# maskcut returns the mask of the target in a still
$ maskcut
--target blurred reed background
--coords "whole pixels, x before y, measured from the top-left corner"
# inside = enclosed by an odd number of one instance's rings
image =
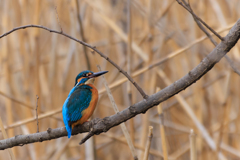
[[[186,74],[200,62],[215,47],[198,27],[189,13],[174,0],[131,0],[129,8],[128,0],[68,0],[56,1],[38,0],[34,1],[24,0],[0,0],[0,35],[16,27],[31,24],[42,25],[58,31],[62,28],[63,32],[97,47],[101,51],[126,71],[134,75],[134,79],[148,95],[155,93],[157,87],[163,88],[177,80]],[[37,94],[39,96],[38,105],[39,128],[40,132],[52,128],[63,127],[61,108],[69,92],[74,84],[75,77],[80,71],[88,69],[98,71],[96,65],[99,64],[103,70],[109,70],[105,77],[110,86],[115,85],[111,90],[119,110],[123,110],[130,105],[141,101],[142,97],[132,85],[125,81],[124,76],[104,59],[87,48],[63,36],[51,33],[41,29],[30,28],[19,30],[0,40],[0,115],[9,138],[21,134],[28,134],[37,132],[36,113]],[[240,159],[240,119],[239,115],[240,93],[240,86],[239,75],[235,74],[226,60],[222,59],[213,69],[193,85],[182,92],[161,104],[163,114],[164,126],[160,124],[157,107],[153,108],[144,114],[139,115],[128,121],[126,125],[135,147],[138,158],[142,160],[148,137],[149,126],[153,126],[153,137],[150,147],[148,159],[152,160],[163,159],[163,155],[168,154],[168,159],[186,160],[190,158],[190,129],[194,129],[196,136],[196,150],[198,160],[218,159],[217,155],[219,151],[229,160]],[[115,159],[124,160],[133,158],[120,126],[116,126],[107,132],[97,136],[80,146],[78,144],[85,134],[74,136],[69,141],[66,137],[40,143],[30,144],[20,147],[15,147],[10,150],[17,159],[43,160],[47,159],[96,160],[111,160]],[[220,35],[225,36],[231,27],[238,20],[240,13],[240,0],[190,0],[193,11],[216,31],[221,31]],[[105,90],[102,77],[96,80],[95,84],[100,93],[99,103],[92,117],[102,118],[115,114]],[[205,128],[215,142],[217,151],[213,151],[202,137],[202,130],[198,129],[184,109],[187,105],[194,111],[192,116],[196,117]],[[237,66],[240,60],[239,43],[228,54]],[[8,150],[0,151],[0,159],[10,159]],[[151,69],[147,67],[164,58],[168,59],[161,64]],[[166,138],[166,142],[162,144],[162,138]],[[130,43],[132,39],[132,48],[128,47]],[[0,132],[0,139],[4,138]],[[128,13],[131,7],[131,14]],[[220,41],[214,36],[215,40]]]

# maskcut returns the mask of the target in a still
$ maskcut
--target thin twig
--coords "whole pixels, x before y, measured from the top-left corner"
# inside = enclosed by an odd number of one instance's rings
[[[145,149],[143,160],[148,160],[149,153],[151,142],[153,136],[152,132],[153,128],[152,126],[149,126],[149,130],[147,143]]]
[[[62,34],[63,32],[59,18],[57,10],[57,6],[55,6],[56,17],[58,21],[59,26],[61,31]]]
[[[39,127],[38,114],[38,110],[37,112],[38,106],[38,99],[39,99],[38,95],[36,95],[37,99],[36,104],[36,114],[37,128],[37,134],[39,131]]]
[[[129,74],[120,67],[117,64],[104,54],[93,46],[87,43],[77,39],[63,32],[61,32],[47,28],[48,27],[37,25],[27,25],[23,26],[17,27],[7,32],[0,36],[0,39],[8,35],[17,30],[29,28],[38,28],[46,30],[50,32],[62,35],[79,43],[89,48],[90,48],[96,52],[102,57],[105,59],[121,72],[124,76],[126,76],[129,81],[135,86],[144,99],[147,99],[148,97],[148,96],[143,90],[132,78]]]
[[[209,26],[200,18],[187,7],[179,0],[175,0],[189,12],[197,19],[205,26],[213,33],[222,41],[224,41],[224,38],[222,37],[215,31]]]
[[[194,13],[196,15],[192,9],[190,3],[188,3],[184,0],[182,0],[185,5],[193,14],[192,15],[195,21],[200,29],[205,33],[212,43],[216,46],[218,44],[213,38],[210,33],[206,30],[199,20],[194,16],[193,15]]]
[[[207,36],[214,45],[215,46],[219,45],[218,44],[213,38],[211,35],[204,27],[199,21],[196,17],[193,16],[194,19],[198,26]],[[240,72],[236,66],[235,67],[234,63],[228,55],[226,55],[224,56],[228,63],[232,68],[234,72],[240,76]],[[189,2],[188,3],[184,0],[182,0],[186,7],[190,10],[191,10],[191,12],[195,14],[193,11]]]
[[[83,138],[82,139],[79,144],[80,145],[82,145],[84,143],[93,136],[94,136],[94,134],[93,130],[89,130],[91,131]]]

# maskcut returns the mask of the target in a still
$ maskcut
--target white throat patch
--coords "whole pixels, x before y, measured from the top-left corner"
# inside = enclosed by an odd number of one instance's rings
[[[88,80],[84,83],[87,84],[94,84],[95,78],[92,78]]]

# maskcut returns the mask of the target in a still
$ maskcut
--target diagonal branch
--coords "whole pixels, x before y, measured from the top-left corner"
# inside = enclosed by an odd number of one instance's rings
[[[17,27],[7,32],[0,36],[0,39],[10,34],[15,31],[22,29],[31,28],[38,28],[46,30],[50,32],[62,35],[79,43],[93,50],[98,53],[98,54],[109,62],[116,68],[124,75],[128,78],[128,79],[137,89],[145,100],[146,98],[147,100],[148,96],[138,84],[134,81],[130,75],[119,66],[113,61],[108,57],[105,55],[94,46],[91,46],[91,45],[87,43],[77,39],[67,34],[62,31],[58,31],[50,29],[44,26],[36,25],[26,25],[24,26]]]
[[[192,9],[190,5],[190,3],[188,3],[184,0],[182,0],[185,5],[185,7],[186,7],[192,12],[190,12],[192,15],[199,28],[203,31],[210,40],[215,46],[216,47],[218,43],[215,41],[211,35],[204,27],[196,17],[194,16],[195,14]],[[240,72],[236,66],[235,67],[234,63],[228,55],[225,55],[224,58],[226,59],[228,63],[232,68],[234,72],[240,76]]]
[[[184,0],[182,0],[185,5],[184,9],[185,7],[189,9],[185,9],[188,11],[190,10],[191,12],[190,13],[194,19],[198,26],[207,36],[214,45],[217,46],[218,43],[214,40],[210,33],[206,30],[199,20],[193,15],[196,15],[192,9],[189,3],[188,3]]]
[[[209,26],[200,18],[193,12],[192,11],[192,10],[185,6],[180,0],[176,0],[177,2],[189,12],[193,15],[193,17],[197,19],[199,21],[213,33],[222,41],[225,39],[222,37],[214,30]]]
[[[210,53],[202,60],[200,64],[193,69],[187,74],[183,77],[167,87],[156,93],[148,97],[148,99],[141,101],[137,103],[114,115],[100,119],[95,119],[89,122],[84,123],[84,124],[73,129],[73,136],[80,133],[92,131],[93,135],[97,135],[103,132],[107,132],[110,129],[126,121],[139,114],[144,113],[151,108],[166,100],[185,89],[194,83],[198,80],[210,70],[212,69],[215,64],[219,62],[222,57],[224,57],[237,42],[240,37],[240,19],[239,19],[221,43],[215,47],[211,53]],[[7,139],[0,141],[0,150],[2,150],[16,146],[22,146],[26,144],[45,141],[62,137],[67,136],[67,132],[65,127],[54,129],[48,129],[47,131],[26,135],[20,135]]]

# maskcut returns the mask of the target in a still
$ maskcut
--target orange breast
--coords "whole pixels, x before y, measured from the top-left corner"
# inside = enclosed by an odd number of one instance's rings
[[[72,128],[73,128],[77,125],[79,124],[83,124],[85,122],[90,118],[94,111],[98,101],[98,90],[93,86],[95,85],[89,84],[87,85],[93,88],[91,89],[92,93],[92,98],[88,108],[83,111],[82,112],[82,118],[72,124]]]

